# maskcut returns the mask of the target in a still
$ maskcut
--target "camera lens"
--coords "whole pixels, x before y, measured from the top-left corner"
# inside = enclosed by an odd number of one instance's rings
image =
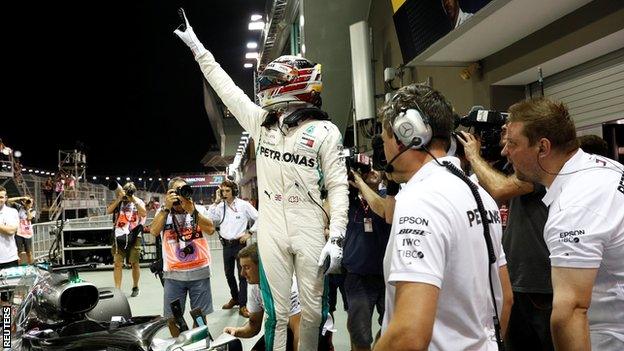
[[[193,193],[193,189],[188,185],[183,185],[183,186],[179,188],[176,192],[178,195],[187,199],[189,199],[192,197]]]
[[[113,180],[110,180],[109,184],[108,185],[109,190],[114,191],[118,188],[118,184],[117,181]]]

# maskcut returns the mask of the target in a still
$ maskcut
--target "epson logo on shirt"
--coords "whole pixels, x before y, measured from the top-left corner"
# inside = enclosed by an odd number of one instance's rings
[[[466,212],[470,226],[471,228],[476,220],[477,225],[482,223],[482,221],[480,213],[478,209],[474,209],[474,210]],[[495,211],[488,210],[486,211],[487,219],[486,217],[487,223],[501,223],[500,218],[499,211],[495,210]]]
[[[291,162],[300,165],[306,166],[312,168],[316,166],[316,161],[313,157],[308,157],[297,154],[288,153],[288,152],[283,153],[261,146],[259,154],[265,157],[276,160],[280,160],[286,162]]]
[[[580,242],[580,238],[577,237],[585,234],[585,230],[581,229],[582,230],[575,230],[559,233],[559,237],[560,235],[559,242],[567,242],[576,243]]]
[[[399,220],[399,224],[403,224],[406,223],[411,224],[415,224],[427,226],[429,225],[429,223],[428,219],[426,219],[419,217],[400,217]]]

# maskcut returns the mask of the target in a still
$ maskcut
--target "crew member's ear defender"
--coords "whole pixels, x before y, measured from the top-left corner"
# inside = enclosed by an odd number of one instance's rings
[[[404,146],[413,149],[419,149],[423,146],[427,145],[432,139],[432,129],[429,123],[429,118],[416,106],[415,108],[403,109],[401,111],[395,120],[392,127],[395,138]]]
[[[239,191],[238,186],[236,183],[231,183],[234,185],[231,187],[227,186],[231,189],[232,193],[232,195],[233,197],[237,197],[239,195]],[[222,189],[219,189],[220,195],[223,199],[223,194]]]

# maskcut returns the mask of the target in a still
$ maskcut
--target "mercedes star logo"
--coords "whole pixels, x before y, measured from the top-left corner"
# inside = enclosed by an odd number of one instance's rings
[[[413,126],[409,123],[405,122],[407,123],[402,123],[399,127],[399,133],[404,137],[408,137],[412,136],[413,132]]]

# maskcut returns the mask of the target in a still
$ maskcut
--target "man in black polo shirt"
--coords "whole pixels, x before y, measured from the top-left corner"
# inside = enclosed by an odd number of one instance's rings
[[[481,185],[500,204],[509,202],[509,218],[502,239],[512,286],[514,300],[504,345],[508,351],[525,350],[554,350],[550,328],[550,320],[553,296],[551,280],[551,268],[548,249],[542,235],[548,214],[548,210],[542,201],[546,191],[543,185],[518,180],[516,174],[506,175],[490,166],[480,153],[481,145],[477,138],[471,134],[462,132],[459,141],[463,144],[466,156]],[[507,143],[503,132],[501,146]]]
[[[380,326],[384,312],[384,305],[385,287],[382,262],[388,240],[390,227],[385,220],[384,199],[379,195],[377,190],[381,180],[380,173],[370,170],[361,176],[354,171],[354,181],[350,181],[349,210],[344,250],[343,265],[347,273],[344,285],[349,305],[347,326],[350,336],[353,351],[370,350],[373,340],[371,326],[371,321],[375,306],[380,316],[378,322]]]

